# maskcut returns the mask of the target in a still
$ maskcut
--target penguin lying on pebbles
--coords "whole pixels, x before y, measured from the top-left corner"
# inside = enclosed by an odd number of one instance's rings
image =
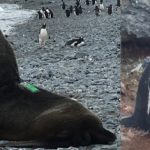
[[[115,141],[116,137],[113,133],[109,131],[104,128],[100,119],[92,112],[86,108],[78,102],[64,96],[55,94],[29,83],[21,83],[19,79],[19,75],[15,57],[12,48],[4,37],[0,31],[0,97],[0,140],[8,142],[0,143],[0,147],[36,148],[40,147],[43,148],[47,148],[56,149],[60,147],[66,148],[72,146],[74,147],[85,146],[96,144],[110,144]]]
[[[39,43],[41,48],[45,46],[45,43],[48,39],[48,33],[46,28],[46,24],[44,23],[42,26],[41,31],[40,29],[39,39]]]
[[[81,37],[73,39],[72,39],[67,42],[66,42],[65,46],[68,46],[66,45],[73,47],[79,47],[85,45],[84,39]]]

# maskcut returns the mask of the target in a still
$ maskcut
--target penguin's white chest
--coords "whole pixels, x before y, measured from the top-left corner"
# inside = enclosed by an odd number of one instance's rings
[[[48,34],[46,29],[41,29],[39,36],[39,40],[44,41],[46,41],[48,38]]]
[[[100,4],[100,8],[99,6],[100,10],[104,10],[104,5],[102,4]]]

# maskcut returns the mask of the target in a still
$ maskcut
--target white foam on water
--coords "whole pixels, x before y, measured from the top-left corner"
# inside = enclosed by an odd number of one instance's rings
[[[28,18],[31,18],[36,12],[37,11],[33,10],[22,9],[21,6],[14,4],[0,4],[0,30],[2,30],[2,32],[6,34],[10,34],[11,30],[13,29],[15,25],[24,23],[26,21],[30,19]]]

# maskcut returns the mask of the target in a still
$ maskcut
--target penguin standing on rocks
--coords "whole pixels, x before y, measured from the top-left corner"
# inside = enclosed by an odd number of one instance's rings
[[[117,7],[120,7],[121,5],[120,0],[117,0]]]
[[[69,7],[70,13],[73,13],[73,6],[72,5]]]
[[[96,144],[110,144],[116,140],[115,134],[104,128],[100,119],[92,112],[86,108],[78,102],[74,100],[48,91],[29,83],[21,83],[19,79],[19,75],[15,57],[12,48],[4,37],[0,31],[0,97],[0,140],[8,142],[0,143],[0,147],[37,148],[43,148],[56,149],[60,147],[66,148],[71,146],[75,147],[86,146]]]
[[[96,1],[97,0],[92,0],[92,4],[95,5]]]
[[[112,13],[112,5],[111,3],[108,7],[108,15],[111,15]]]
[[[103,1],[101,2],[100,3],[99,7],[101,11],[104,11],[105,8],[104,7]]]
[[[86,0],[86,4],[88,7],[90,3],[89,0]]]
[[[136,99],[136,103],[134,111],[135,112],[131,115],[133,116],[123,117],[121,123],[121,124],[127,127],[129,127],[136,128],[141,130],[148,131],[150,132],[150,62],[148,62],[148,64],[144,67],[146,67],[142,75],[139,83],[138,88]]]
[[[43,17],[43,15],[40,10],[38,11],[37,11],[39,19],[42,19]]]
[[[46,7],[45,14],[46,18],[49,18],[49,15],[51,19],[52,18],[54,17],[53,12],[51,9],[47,8]]]
[[[42,26],[41,31],[40,29],[39,39],[39,43],[41,48],[45,46],[45,43],[48,39],[48,33],[46,28],[46,24],[45,22]]]
[[[85,45],[84,39],[81,37],[77,38],[75,38],[70,40],[67,42],[66,42],[65,46],[68,46],[66,45],[73,47],[79,47]]]
[[[96,4],[94,11],[95,9],[95,15],[98,16],[100,15],[100,10],[98,6]]]
[[[40,20],[41,19],[46,18],[45,11],[47,10],[43,7],[38,11],[37,12]]]
[[[80,4],[78,8],[79,10],[79,14],[82,14],[83,10],[82,12],[82,6]]]
[[[75,6],[74,9],[74,14],[77,16],[80,14],[79,7]]]
[[[76,6],[79,7],[80,3],[80,1],[78,0],[76,0]]]
[[[117,0],[116,9],[117,12],[118,8],[120,8],[121,5],[120,0]]]
[[[71,14],[70,9],[66,9],[65,13],[66,11],[66,17],[70,17],[70,12]]]
[[[64,1],[62,0],[62,9],[65,10],[66,9],[66,5]]]

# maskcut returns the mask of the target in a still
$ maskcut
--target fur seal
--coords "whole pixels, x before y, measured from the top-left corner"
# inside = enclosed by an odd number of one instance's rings
[[[136,103],[135,110],[132,116],[128,117],[124,117],[121,122],[121,123],[127,127],[131,127],[141,129],[146,131],[150,131],[150,63],[149,63],[146,68],[140,80],[137,93],[136,99]]]
[[[40,88],[31,84],[26,84],[20,83],[18,70],[13,50],[7,41],[4,37],[0,31],[0,65],[2,69],[0,71],[0,140],[7,140],[10,142],[6,142],[0,145],[2,147],[8,146],[13,147],[28,147],[35,148],[39,147],[48,148],[53,148],[75,146],[73,147],[84,146],[94,144],[109,144],[115,140],[116,136],[112,133],[104,128],[99,118],[93,113],[76,101],[70,99],[66,97],[52,93],[46,90]]]

